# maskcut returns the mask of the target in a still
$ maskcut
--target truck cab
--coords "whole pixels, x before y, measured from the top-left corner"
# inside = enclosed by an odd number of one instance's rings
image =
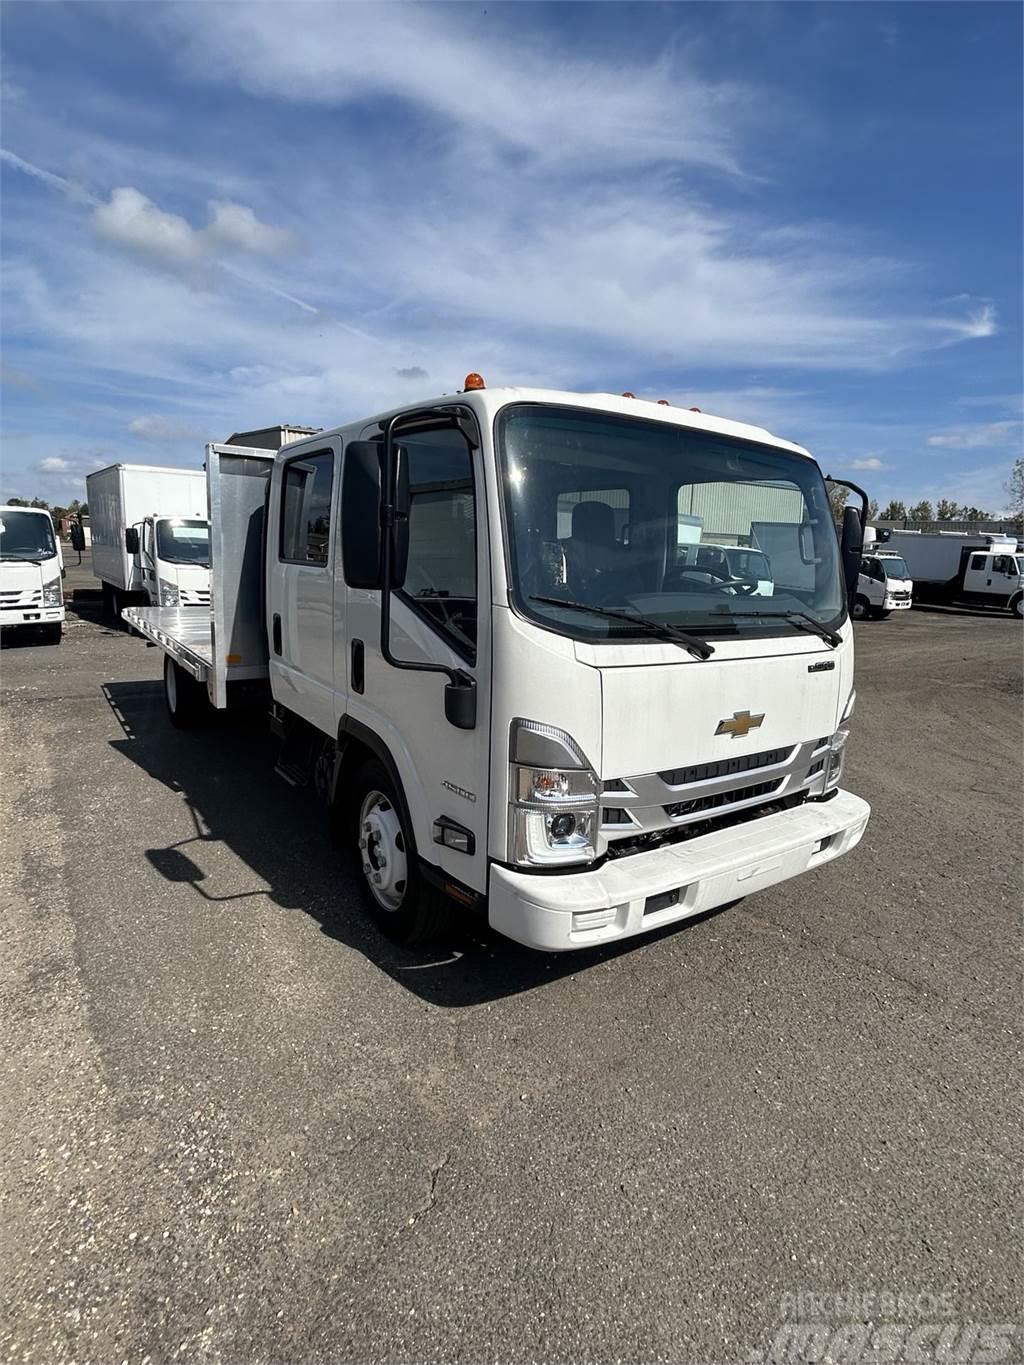
[[[210,606],[210,575],[209,522],[205,518],[174,516],[147,516],[132,527],[128,547],[133,559],[133,588],[143,593],[150,604],[156,606]]]
[[[862,560],[857,589],[851,608],[854,619],[885,619],[894,611],[908,610],[912,607],[913,581],[908,567],[902,556],[897,553],[881,550],[876,553],[866,554]]]
[[[62,580],[64,571],[61,545],[55,534],[52,520],[48,510],[6,505],[0,507],[0,627],[31,626],[40,628],[40,635],[46,642],[56,644],[61,641],[65,614]]]

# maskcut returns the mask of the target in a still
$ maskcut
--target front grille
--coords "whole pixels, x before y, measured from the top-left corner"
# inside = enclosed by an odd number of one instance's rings
[[[683,801],[664,806],[665,813],[672,819],[678,819],[682,817],[713,810],[764,797],[768,797],[776,793],[782,784],[783,778],[698,798],[688,801]]]
[[[38,588],[34,590],[26,589],[0,590],[0,605],[8,606],[21,605],[31,605],[40,603],[42,599],[42,590]]]
[[[688,767],[659,772],[658,776],[667,786],[676,787],[742,773],[782,763],[790,756],[792,749],[787,747],[774,749],[755,754],[734,757]]]
[[[602,825],[628,825],[632,823],[629,814],[625,809],[618,807],[604,807],[602,810]]]

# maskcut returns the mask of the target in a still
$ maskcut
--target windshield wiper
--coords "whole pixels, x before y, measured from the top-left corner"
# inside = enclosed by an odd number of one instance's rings
[[[717,614],[742,616],[757,619],[782,619],[802,626],[818,636],[833,648],[842,643],[842,636],[824,627],[812,616],[808,613],[797,610],[786,610],[778,612],[765,612],[742,609],[738,611],[729,611]]]
[[[679,630],[669,624],[659,622],[638,613],[631,613],[549,596],[532,595],[529,600],[582,611],[609,619],[625,621],[641,629],[654,637],[680,644],[698,659],[707,660],[714,652],[714,647],[701,638]]]
[[[36,565],[41,565],[44,560],[27,555],[24,555],[13,552],[5,552],[0,555],[0,559],[7,561],[29,563]]]

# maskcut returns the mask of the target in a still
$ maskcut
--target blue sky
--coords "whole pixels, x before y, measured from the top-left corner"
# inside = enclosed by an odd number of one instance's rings
[[[3,36],[3,495],[82,496],[84,472],[115,459],[199,466],[202,441],[277,421],[327,426],[456,388],[471,368],[497,383],[635,392],[762,424],[815,450],[827,472],[858,475],[878,499],[946,496],[999,509],[1010,462],[1021,453],[1021,7],[1008,3],[401,5],[38,4],[7,0]]]

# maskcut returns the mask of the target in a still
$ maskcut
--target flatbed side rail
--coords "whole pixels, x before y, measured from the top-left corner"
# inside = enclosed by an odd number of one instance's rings
[[[160,609],[137,607],[127,607],[121,613],[122,619],[146,638],[159,647],[197,680],[205,683],[209,674],[209,660],[191,648],[170,629],[159,623]],[[192,609],[209,621],[209,610],[203,606]]]

